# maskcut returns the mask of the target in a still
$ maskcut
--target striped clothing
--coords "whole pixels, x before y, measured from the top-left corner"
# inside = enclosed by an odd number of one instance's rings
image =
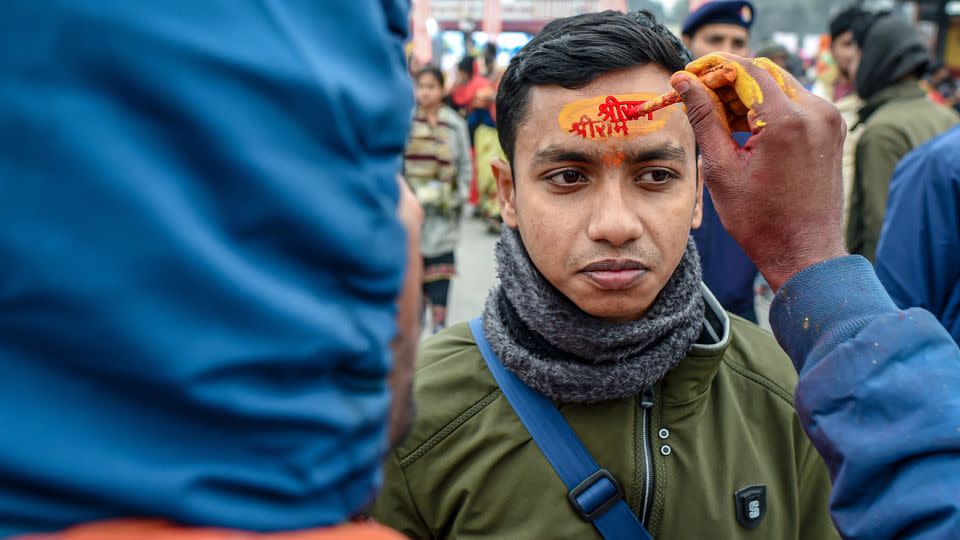
[[[441,107],[436,126],[427,121],[425,114],[418,109],[412,124],[404,156],[404,174],[424,212],[424,223],[421,238],[421,251],[426,258],[454,252],[459,239],[459,224],[462,207],[467,198],[472,170],[468,135],[465,121],[454,111],[447,107]]]

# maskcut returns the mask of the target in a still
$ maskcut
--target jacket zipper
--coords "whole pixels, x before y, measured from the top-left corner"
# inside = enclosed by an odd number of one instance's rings
[[[649,387],[642,392],[640,399],[640,404],[642,411],[642,441],[644,456],[644,481],[643,500],[641,517],[641,522],[645,527],[648,523],[652,508],[654,476],[650,431],[651,412],[656,400],[655,391],[654,387]]]

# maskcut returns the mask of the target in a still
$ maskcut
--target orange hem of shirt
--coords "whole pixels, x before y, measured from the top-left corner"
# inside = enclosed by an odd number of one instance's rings
[[[353,523],[332,527],[288,532],[266,533],[256,533],[217,528],[196,528],[177,525],[158,520],[122,519],[78,525],[64,531],[55,533],[34,534],[17,537],[13,540],[265,540],[404,540],[404,536],[393,530],[376,523]]]

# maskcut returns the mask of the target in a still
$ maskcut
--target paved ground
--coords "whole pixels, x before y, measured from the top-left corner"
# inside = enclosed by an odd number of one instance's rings
[[[471,319],[480,313],[488,293],[497,284],[494,255],[494,248],[499,236],[488,232],[486,224],[477,219],[467,217],[463,220],[461,241],[456,256],[458,275],[452,282],[448,324],[453,324]]]

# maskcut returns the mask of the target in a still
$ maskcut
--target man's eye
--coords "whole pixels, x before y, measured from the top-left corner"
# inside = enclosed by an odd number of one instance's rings
[[[547,178],[548,181],[554,184],[562,186],[570,186],[587,182],[585,177],[582,173],[571,170],[565,170],[548,177]]]
[[[637,177],[637,182],[656,184],[662,184],[678,178],[678,175],[670,171],[663,169],[657,169],[653,170],[647,171]]]

